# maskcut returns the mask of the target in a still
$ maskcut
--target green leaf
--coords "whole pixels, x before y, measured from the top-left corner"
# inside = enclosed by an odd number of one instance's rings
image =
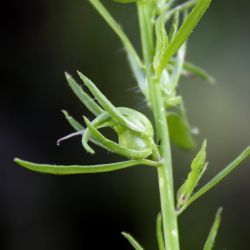
[[[167,119],[168,123],[170,138],[173,143],[177,146],[183,149],[187,150],[192,149],[195,147],[195,143],[192,135],[190,127],[187,120],[186,119],[182,114],[172,113],[169,112],[167,115]]]
[[[219,228],[219,227],[221,223],[221,214],[223,209],[221,208],[219,208],[216,214],[215,219],[211,228],[207,239],[205,243],[205,245],[203,249],[204,250],[212,250],[214,245],[215,239],[217,235]]]
[[[123,31],[121,27],[120,26],[111,15],[109,12],[99,0],[89,0],[89,1],[94,7],[98,12],[104,19],[117,35],[120,39],[127,51],[131,51],[130,52],[137,61],[138,61],[139,65],[142,65],[142,63],[137,53],[127,36]]]
[[[134,237],[129,234],[125,232],[122,232],[122,234],[129,242],[133,247],[135,250],[143,250],[143,247],[136,241]]]
[[[172,72],[170,82],[172,86],[173,89],[177,89],[176,88],[179,82],[183,69],[186,54],[186,50],[187,48],[186,43],[184,43],[180,48],[177,53],[176,59],[174,64],[174,68]]]
[[[177,208],[179,208],[188,200],[196,186],[197,186],[200,179],[206,169],[207,163],[205,162],[206,160],[206,147],[207,143],[205,139],[200,150],[194,159],[191,164],[191,171],[190,171],[186,180],[182,186],[179,189],[177,193]]]
[[[162,226],[163,227],[162,221],[162,217],[161,213],[158,213],[156,223],[156,233],[158,245],[159,250],[165,250],[164,241]]]
[[[148,73],[148,69],[151,65],[153,63],[154,49],[154,23],[157,5],[155,0],[149,0],[145,1],[137,1],[137,10],[139,22],[140,30],[141,41],[142,53],[143,54],[146,71],[146,75]]]
[[[173,39],[177,32],[179,27],[179,11],[178,11],[174,14],[172,24],[171,23],[171,28],[169,34],[169,40],[171,41]]]
[[[186,19],[172,40],[167,48],[163,53],[157,69],[157,76],[160,76],[162,72],[168,63],[171,58],[178,50],[187,39],[206,11],[209,6],[211,2],[211,0],[199,0]]]
[[[187,73],[198,77],[213,84],[214,82],[215,84],[215,79],[203,69],[193,64],[189,63],[185,62],[187,63],[184,63],[184,73]]]
[[[179,211],[176,212],[179,214],[180,214],[191,204],[196,200],[207,192],[215,186],[220,182],[236,168],[240,165],[239,164],[250,156],[250,146],[248,146],[238,157],[220,172],[211,180],[201,188],[194,194],[190,197],[190,198]]]
[[[97,173],[108,172],[112,171],[119,170],[130,167],[140,165],[156,166],[156,163],[148,160],[133,160],[115,163],[104,164],[92,165],[84,165],[86,166],[78,165],[60,165],[40,164],[22,160],[18,158],[15,158],[14,161],[21,166],[33,171],[42,173],[58,175],[84,174],[87,173]]]
[[[133,73],[139,88],[146,98],[148,101],[149,97],[149,89],[148,82],[146,78],[145,74],[143,70],[137,61],[138,60],[135,60],[132,54],[128,51],[127,50],[127,54],[130,67]]]
[[[95,115],[97,115],[103,112],[103,111],[89,95],[83,91],[83,90],[76,82],[73,78],[72,76],[65,72],[65,75],[70,87],[71,87],[72,90],[82,103]]]

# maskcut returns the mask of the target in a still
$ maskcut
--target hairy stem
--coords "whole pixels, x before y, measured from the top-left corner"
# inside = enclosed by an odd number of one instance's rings
[[[163,223],[163,227],[165,243],[165,248],[171,250],[179,250],[179,243],[177,218],[175,211],[174,192],[173,183],[172,168],[171,149],[170,144],[168,127],[166,119],[166,112],[164,106],[159,80],[155,79],[152,64],[154,52],[153,41],[153,30],[151,17],[148,15],[149,11],[145,2],[142,1],[137,3],[141,35],[142,49],[144,61],[146,68],[147,80],[148,78],[150,93],[151,105],[153,112],[155,123],[157,140],[160,145],[160,154],[162,167],[158,168],[159,187],[160,191],[161,209]]]

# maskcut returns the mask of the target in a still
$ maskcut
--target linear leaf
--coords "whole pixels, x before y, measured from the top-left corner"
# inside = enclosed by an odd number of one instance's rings
[[[158,213],[156,223],[156,233],[158,245],[159,250],[165,250],[163,232],[162,228],[163,226],[162,221],[162,217],[161,213]]]
[[[98,12],[104,19],[117,35],[120,39],[123,44],[123,45],[134,57],[138,62],[141,66],[142,64],[142,63],[137,53],[129,39],[120,26],[111,15],[109,12],[99,0],[89,0],[89,1],[94,7]]]
[[[103,112],[103,111],[95,101],[86,93],[83,90],[76,82],[73,78],[72,76],[65,72],[65,75],[70,87],[71,87],[72,90],[82,103],[95,115],[97,115]]]
[[[236,168],[240,165],[239,164],[250,156],[250,146],[248,146],[238,157],[220,172],[211,180],[206,184],[190,197],[190,198],[179,211],[176,212],[179,214],[180,214],[192,203],[207,192],[215,186],[220,182]]]
[[[95,173],[108,172],[112,171],[119,170],[130,167],[140,165],[156,166],[156,163],[148,160],[133,160],[121,162],[105,164],[91,165],[60,165],[40,164],[22,160],[18,158],[15,158],[14,161],[21,166],[33,171],[42,173],[58,175],[82,174],[89,173]]]
[[[171,75],[171,79],[170,82],[172,86],[173,89],[176,89],[177,86],[182,73],[185,59],[187,46],[186,47],[186,43],[184,43],[179,49],[177,53],[176,59],[174,65],[173,64],[174,68],[173,71]]]
[[[192,162],[191,166],[191,170],[186,180],[182,186],[179,189],[177,193],[177,208],[180,208],[189,198],[193,192],[193,191],[198,184],[198,182],[206,169],[206,147],[207,143],[205,139],[200,150]]]
[[[134,237],[129,234],[125,232],[122,232],[122,234],[129,242],[133,247],[135,250],[143,250],[143,247],[136,241]]]
[[[128,51],[127,50],[127,55],[129,64],[131,69],[133,73],[139,88],[146,98],[147,99],[149,99],[149,91],[148,82],[146,78],[145,74],[143,70],[140,66],[138,62],[135,60],[134,59],[132,54]]]
[[[211,0],[199,0],[186,19],[172,40],[167,48],[163,53],[157,70],[157,75],[160,76],[162,72],[168,63],[171,58],[178,50],[187,39],[206,11],[209,6],[211,2]]]
[[[169,40],[171,41],[174,37],[176,34],[178,30],[179,24],[179,11],[178,11],[174,14],[172,23],[171,28],[169,34]]]
[[[222,208],[219,208],[216,214],[215,219],[211,228],[207,239],[204,246],[203,250],[212,250],[214,245],[215,239],[217,235],[221,221],[221,218]]]
[[[202,68],[190,63],[186,63],[188,62],[184,63],[184,73],[185,71],[190,74],[198,77],[204,80],[209,82],[210,83],[215,83],[215,79],[208,73],[203,69]]]
[[[144,1],[140,1],[142,0],[138,1],[137,2],[137,10],[139,22],[140,30],[141,41],[141,45],[144,62],[146,67],[146,71],[147,71],[149,66],[152,64],[154,52],[154,38],[153,40],[154,34],[154,25],[153,21],[155,18],[156,1],[150,1],[152,0]]]

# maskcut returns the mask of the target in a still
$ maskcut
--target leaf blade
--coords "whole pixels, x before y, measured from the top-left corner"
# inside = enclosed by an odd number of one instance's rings
[[[134,57],[138,62],[141,66],[142,64],[141,60],[139,57],[137,53],[129,39],[120,26],[111,15],[109,12],[99,0],[89,0],[89,1],[97,11],[103,18],[112,29],[117,35],[120,39],[123,45]]]
[[[186,180],[183,184],[179,189],[177,193],[177,208],[180,208],[189,198],[193,192],[193,191],[198,184],[198,182],[206,169],[207,164],[206,163],[206,149],[207,143],[205,139],[200,150],[194,159],[191,164],[191,169]]]
[[[21,166],[27,169],[37,172],[48,174],[61,175],[82,174],[86,174],[99,173],[108,172],[112,171],[119,170],[130,167],[140,165],[147,165],[156,166],[155,162],[154,162],[147,160],[133,160],[121,162],[107,164],[89,165],[84,166],[82,165],[60,165],[42,164],[25,161],[15,157],[14,161]]]
[[[221,223],[221,214],[223,209],[221,208],[219,208],[216,213],[214,221],[211,228],[207,239],[204,246],[203,250],[212,250],[213,248],[213,247],[215,240],[216,237]]]
[[[120,233],[126,238],[133,247],[135,250],[144,250],[144,248],[137,242],[139,241],[136,241],[134,237],[127,233],[125,232]]]
[[[186,19],[172,40],[167,48],[163,53],[157,70],[157,75],[160,76],[162,72],[168,63],[171,58],[188,38],[193,30],[200,20],[201,18],[205,13],[211,2],[211,0],[199,0]]]
[[[185,62],[184,65],[184,70],[200,78],[201,79],[202,79],[209,82],[209,83],[214,84],[216,82],[214,78],[208,73],[203,69],[202,68],[195,65],[191,63]]]
[[[177,210],[177,214],[181,214],[184,210],[196,200],[207,192],[215,186],[220,182],[236,168],[238,167],[240,163],[247,159],[250,155],[250,146],[248,146],[237,158],[230,163],[221,171],[213,178],[206,184],[202,187],[195,193],[194,193],[181,209],[178,212]]]

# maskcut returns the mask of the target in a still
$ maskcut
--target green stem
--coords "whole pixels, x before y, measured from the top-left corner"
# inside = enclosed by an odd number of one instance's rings
[[[171,149],[170,144],[168,126],[166,120],[166,112],[159,83],[159,80],[155,80],[152,64],[154,54],[153,35],[153,29],[152,18],[150,15],[150,6],[145,2],[142,1],[137,3],[141,36],[142,47],[144,62],[146,66],[147,79],[148,79],[151,98],[151,106],[153,111],[155,123],[157,140],[160,145],[160,154],[162,167],[158,168],[158,174],[162,215],[165,244],[165,248],[171,250],[179,250],[179,242],[177,218],[175,210],[174,193],[172,169]]]
[[[164,107],[159,84],[155,82],[151,82],[150,86],[152,106],[156,127],[156,131],[157,139],[160,144],[160,154],[162,158],[162,168],[158,169],[159,186],[160,190],[161,207],[163,220],[163,226],[165,241],[166,248],[172,250],[178,250],[179,248],[178,226],[177,221],[177,217],[175,211],[174,192],[173,183],[172,166],[171,151],[169,137],[168,126],[166,120],[166,113],[163,107]]]

